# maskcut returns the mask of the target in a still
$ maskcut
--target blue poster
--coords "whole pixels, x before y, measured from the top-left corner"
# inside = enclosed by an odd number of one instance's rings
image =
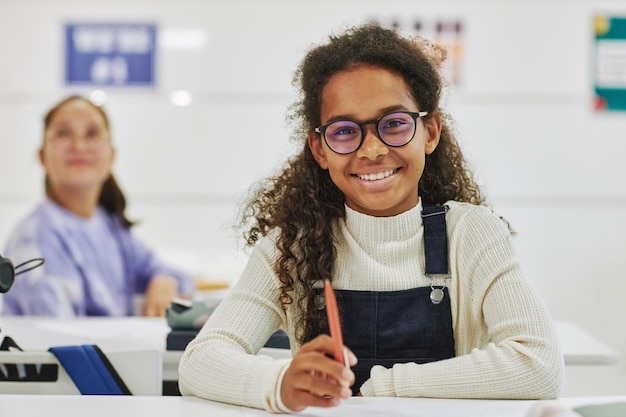
[[[72,85],[77,84],[99,86],[154,86],[155,79],[156,26],[152,24],[110,23],[79,23],[66,25],[66,59],[65,82]]]
[[[595,42],[594,92],[595,96],[594,106],[596,110],[626,110],[626,17],[596,16],[594,20]]]

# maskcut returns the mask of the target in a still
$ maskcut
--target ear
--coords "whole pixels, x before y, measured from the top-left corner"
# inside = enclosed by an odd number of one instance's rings
[[[431,154],[435,150],[439,143],[442,126],[442,122],[440,114],[437,112],[433,112],[426,122],[425,125],[427,136],[425,142],[425,154]]]
[[[45,168],[45,162],[44,164],[45,158],[44,152],[44,147],[43,145],[39,148],[38,153],[38,158],[41,165],[41,166]]]
[[[109,164],[108,170],[110,175],[112,175],[113,171],[113,167],[116,157],[116,148],[111,145],[110,163]]]
[[[321,135],[314,132],[309,132],[307,139],[308,145],[315,159],[320,167],[325,170],[328,169],[328,164],[324,147],[322,140]]]

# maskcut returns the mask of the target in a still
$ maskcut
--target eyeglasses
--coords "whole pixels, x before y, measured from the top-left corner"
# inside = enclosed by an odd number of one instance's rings
[[[91,149],[98,148],[108,141],[109,137],[107,132],[99,129],[88,129],[84,131],[75,131],[68,129],[62,128],[60,129],[49,129],[46,136],[51,140],[54,145],[62,148],[66,148],[73,144],[75,140],[81,141],[86,148]]]
[[[393,147],[398,147],[408,144],[413,138],[416,131],[416,122],[418,118],[426,116],[429,112],[424,111],[420,112],[396,112],[388,114],[378,119],[365,121],[360,123],[350,120],[341,120],[332,122],[314,129],[315,132],[322,134],[326,143],[331,150],[339,154],[349,154],[358,150],[361,146],[364,140],[364,126],[371,124],[375,124],[377,134],[380,140],[387,145]]]

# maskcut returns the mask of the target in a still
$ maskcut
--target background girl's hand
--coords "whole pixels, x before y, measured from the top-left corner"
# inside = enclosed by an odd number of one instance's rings
[[[283,378],[280,393],[283,404],[293,411],[300,411],[309,406],[328,407],[339,405],[341,399],[349,398],[352,394],[350,387],[355,382],[355,376],[351,370],[332,358],[333,350],[333,341],[329,335],[321,335],[303,345],[293,358],[291,363]],[[357,360],[353,353],[348,350],[350,366],[356,365]]]
[[[149,283],[144,296],[144,302],[142,310],[142,316],[156,316],[161,317],[165,316],[167,307],[169,306],[173,298],[177,297],[177,282],[173,277],[167,276],[156,276]]]

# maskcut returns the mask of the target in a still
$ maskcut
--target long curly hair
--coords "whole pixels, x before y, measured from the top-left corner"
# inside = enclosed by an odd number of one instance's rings
[[[363,25],[350,28],[339,36],[330,36],[329,42],[309,51],[294,74],[293,84],[299,91],[299,99],[290,107],[287,119],[295,125],[292,139],[302,144],[301,150],[275,175],[257,184],[241,213],[245,242],[250,247],[276,228],[278,257],[273,267],[280,280],[280,296],[284,307],[295,302],[300,314],[297,325],[297,339],[302,343],[311,338],[314,331],[325,319],[317,307],[314,284],[323,279],[332,279],[332,269],[336,254],[333,225],[345,216],[345,196],[333,183],[328,172],[320,168],[307,145],[307,135],[321,124],[322,91],[329,79],[337,73],[362,65],[372,65],[388,69],[403,76],[420,110],[441,114],[442,128],[439,144],[434,152],[426,156],[424,172],[418,187],[418,193],[424,204],[441,204],[451,199],[482,205],[484,199],[450,127],[451,118],[439,108],[443,84],[438,68],[446,57],[443,49],[421,38],[405,38],[393,30],[384,28],[373,21]]]

